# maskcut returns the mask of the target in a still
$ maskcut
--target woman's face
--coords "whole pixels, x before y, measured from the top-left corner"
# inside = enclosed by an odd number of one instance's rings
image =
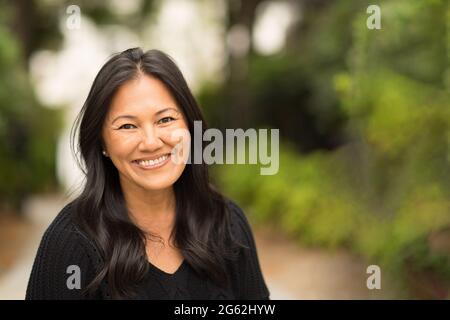
[[[104,144],[104,149],[119,172],[122,188],[141,188],[145,190],[160,190],[172,186],[181,175],[186,164],[182,161],[174,161],[171,153],[176,145],[180,142],[179,138],[174,137],[173,133],[179,129],[189,130],[182,112],[166,87],[159,79],[145,75],[141,75],[136,79],[131,80],[120,87],[113,98],[102,129],[102,136]]]

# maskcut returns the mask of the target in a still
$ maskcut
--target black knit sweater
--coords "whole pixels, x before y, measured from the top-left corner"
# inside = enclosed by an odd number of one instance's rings
[[[43,236],[35,259],[26,294],[26,299],[89,299],[82,292],[95,276],[102,260],[94,243],[87,235],[79,230],[73,221],[73,207],[69,204],[60,212],[48,228]],[[208,280],[198,276],[185,260],[174,274],[169,274],[161,270],[149,262],[149,269],[143,281],[139,284],[137,299],[269,299],[269,293],[260,269],[253,235],[247,220],[241,209],[234,203],[228,202],[231,215],[231,226],[234,234],[240,242],[246,245],[249,249],[242,248],[236,261],[227,267],[230,278],[229,284],[225,287],[218,287]],[[91,299],[110,299],[107,283],[103,283]],[[80,271],[80,289],[76,286],[70,285],[70,277],[76,273],[68,266],[78,266]]]

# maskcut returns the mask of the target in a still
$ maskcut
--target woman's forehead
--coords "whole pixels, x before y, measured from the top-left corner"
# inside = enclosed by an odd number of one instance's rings
[[[120,113],[125,113],[129,114],[136,113],[136,115],[141,114],[154,114],[163,110],[170,112],[179,112],[181,111],[171,94],[162,81],[153,77],[144,75],[129,81],[119,87],[111,102],[109,113],[110,117]]]

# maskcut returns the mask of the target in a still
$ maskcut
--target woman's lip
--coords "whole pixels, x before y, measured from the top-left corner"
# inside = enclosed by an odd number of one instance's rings
[[[152,158],[144,158],[133,160],[133,162],[143,161],[154,160],[155,160],[163,156],[168,155],[170,156],[172,154],[169,152],[165,154],[160,154],[159,156]]]
[[[165,160],[159,163],[152,165],[146,166],[139,164],[136,160],[131,162],[139,168],[145,170],[149,170],[159,168],[163,166],[168,163],[171,159],[171,154],[166,154],[169,156]]]

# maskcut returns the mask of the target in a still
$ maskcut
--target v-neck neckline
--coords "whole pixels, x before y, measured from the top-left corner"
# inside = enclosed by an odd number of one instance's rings
[[[149,261],[148,262],[149,265],[151,270],[160,275],[162,275],[166,277],[172,278],[176,276],[183,270],[186,263],[186,259],[183,259],[182,263],[180,264],[174,273],[169,273],[165,271],[162,270]]]

